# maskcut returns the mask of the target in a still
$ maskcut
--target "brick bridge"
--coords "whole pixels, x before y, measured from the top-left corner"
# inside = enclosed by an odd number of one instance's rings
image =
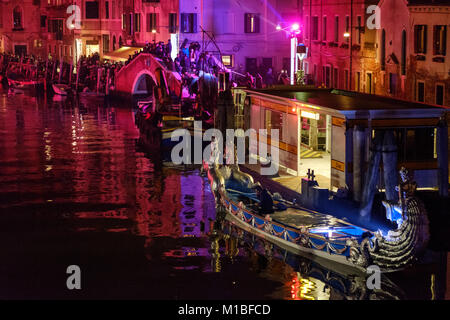
[[[145,53],[141,53],[136,57],[127,65],[121,68],[117,74],[115,80],[115,93],[121,96],[128,97],[135,95],[152,95],[154,86],[160,89],[163,95],[167,95],[173,93],[180,97],[181,87],[181,78],[178,73],[168,70],[162,62],[151,54]]]

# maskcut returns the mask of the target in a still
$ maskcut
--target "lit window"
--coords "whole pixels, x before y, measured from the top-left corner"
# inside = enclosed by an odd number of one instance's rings
[[[224,66],[229,67],[233,67],[233,61],[234,63],[233,55],[222,55],[222,64],[223,62]]]
[[[259,14],[251,13],[245,13],[244,20],[245,18],[245,33],[259,33],[260,31],[260,18]]]
[[[415,53],[420,53],[424,54],[426,53],[427,45],[427,26],[425,25],[415,25],[414,28],[414,35],[415,43],[414,41],[415,47]]]
[[[434,55],[446,55],[446,40],[447,26],[445,25],[435,25],[434,28],[434,37],[433,41],[434,47]]]

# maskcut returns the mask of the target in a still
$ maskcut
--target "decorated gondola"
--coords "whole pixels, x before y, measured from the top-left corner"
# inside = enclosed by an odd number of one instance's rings
[[[349,223],[329,215],[311,210],[289,202],[280,197],[274,198],[275,213],[263,215],[258,212],[258,199],[253,188],[254,184],[253,177],[240,171],[238,165],[229,165],[223,166],[204,163],[203,167],[206,171],[216,200],[217,210],[227,212],[226,219],[246,230],[296,254],[305,255],[311,258],[318,257],[322,259],[326,259],[361,270],[365,270],[372,265],[376,265],[382,272],[390,272],[403,269],[415,263],[425,251],[429,238],[428,218],[423,205],[414,195],[414,183],[409,180],[405,170],[401,171],[402,183],[399,187],[400,197],[399,203],[390,203],[384,202],[387,218],[397,223],[397,228],[386,233],[366,229]]]

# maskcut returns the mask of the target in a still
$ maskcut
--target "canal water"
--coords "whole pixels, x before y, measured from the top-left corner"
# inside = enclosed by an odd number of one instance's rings
[[[125,103],[110,103],[38,98],[25,95],[2,92],[0,98],[0,299],[311,299],[443,299],[445,294],[447,254],[435,254],[431,263],[408,272],[383,278],[381,290],[367,290],[365,275],[348,274],[337,266],[320,264],[291,255],[224,222],[216,221],[214,201],[206,178],[196,169],[185,170],[164,165],[158,150],[148,150],[139,140],[139,132],[135,126],[133,108]],[[81,268],[81,290],[67,290],[67,267],[75,264]]]

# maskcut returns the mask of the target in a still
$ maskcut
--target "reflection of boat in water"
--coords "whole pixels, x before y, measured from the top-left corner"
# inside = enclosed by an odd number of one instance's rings
[[[240,171],[237,165],[219,167],[215,165],[209,166],[205,165],[218,208],[227,212],[227,219],[242,228],[274,243],[296,254],[304,255],[313,259],[327,259],[347,267],[365,270],[372,265],[376,265],[384,272],[396,271],[407,267],[416,261],[423,253],[428,243],[428,220],[422,204],[411,194],[404,194],[399,204],[385,204],[388,218],[398,223],[398,228],[382,235],[381,231],[374,232],[324,214],[303,208],[293,203],[289,203],[280,197],[276,203],[285,208],[271,215],[262,216],[257,209],[258,200],[254,191],[251,187],[254,183],[251,176]],[[410,183],[405,180],[404,187]]]
[[[250,253],[255,252],[258,256],[258,260],[264,259],[265,269],[273,270],[275,264],[283,262],[290,266],[295,273],[289,283],[289,298],[294,299],[308,300],[323,299],[365,300],[367,299],[376,300],[397,300],[406,298],[405,292],[382,273],[378,288],[368,289],[366,277],[371,276],[345,268],[341,268],[328,260],[314,261],[307,258],[295,255],[288,251],[277,246],[270,242],[245,231],[229,221],[223,221],[218,228],[218,236],[226,241],[228,253],[236,255],[239,250],[238,245],[245,248],[248,248]],[[233,240],[235,237],[238,241]]]
[[[102,100],[105,98],[105,94],[104,93],[87,91],[85,92],[80,92],[79,95],[80,99],[89,100]]]
[[[63,96],[66,96],[71,93],[71,88],[69,85],[63,84],[53,84],[52,87],[54,91],[55,94]]]

